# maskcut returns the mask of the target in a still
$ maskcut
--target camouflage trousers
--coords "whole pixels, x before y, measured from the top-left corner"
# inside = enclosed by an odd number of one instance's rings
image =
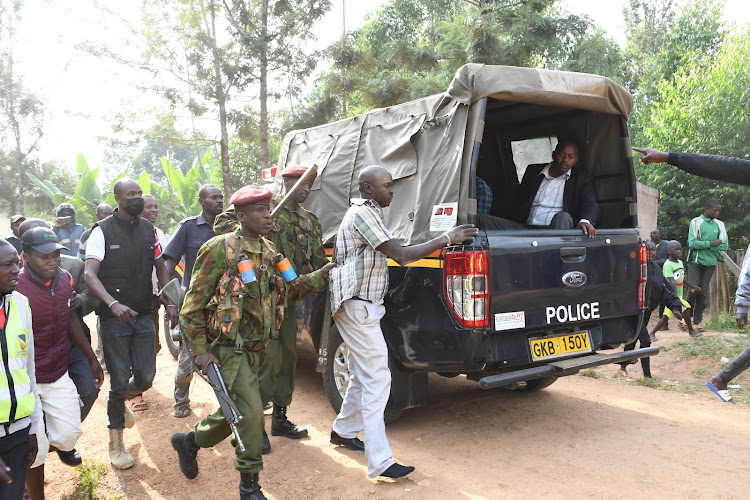
[[[232,400],[243,417],[237,425],[238,431],[246,449],[243,453],[235,443],[235,469],[242,473],[256,473],[263,469],[261,456],[262,434],[264,423],[263,408],[259,392],[258,370],[261,354],[245,351],[240,354],[235,354],[233,346],[216,346],[213,351],[220,363],[219,369]],[[215,446],[233,433],[220,408],[217,411],[197,423],[195,427],[195,442],[201,449]]]
[[[264,404],[271,402],[277,405],[285,407],[291,405],[295,377],[297,357],[296,347],[297,327],[295,308],[293,305],[286,308],[285,317],[280,327],[278,338],[270,342],[262,355],[262,359],[259,371],[261,397]]]

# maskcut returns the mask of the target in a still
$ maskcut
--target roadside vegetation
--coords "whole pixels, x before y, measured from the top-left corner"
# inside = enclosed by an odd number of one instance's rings
[[[110,492],[103,492],[101,484],[102,480],[111,468],[102,461],[85,460],[82,464],[75,469],[79,472],[79,477],[76,487],[72,493],[66,494],[62,494],[61,500],[124,500],[125,498],[122,494]]]
[[[705,335],[701,338],[665,343],[659,342],[660,354],[652,359],[652,370],[656,375],[650,379],[641,377],[639,367],[634,366],[629,370],[632,378],[631,384],[681,393],[707,392],[705,382],[718,373],[731,361],[750,345],[750,336],[742,333],[727,333],[720,335]],[[750,372],[745,371],[730,383],[741,387],[729,389],[734,400],[738,403],[750,404]],[[579,375],[600,379],[619,379],[618,372],[610,367],[600,367],[595,369],[582,370]],[[659,369],[654,367],[656,362],[666,362],[670,364],[670,376],[659,375]]]

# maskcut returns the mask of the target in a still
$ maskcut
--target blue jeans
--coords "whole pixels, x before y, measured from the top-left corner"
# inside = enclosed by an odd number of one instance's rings
[[[110,377],[110,389],[107,410],[110,429],[123,429],[125,425],[124,417],[125,407],[125,400],[142,393],[151,387],[155,374],[155,330],[151,314],[137,316],[136,320],[126,323],[121,322],[113,317],[100,317],[104,356]]]

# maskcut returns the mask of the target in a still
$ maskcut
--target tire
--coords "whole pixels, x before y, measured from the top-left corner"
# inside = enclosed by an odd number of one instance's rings
[[[163,329],[164,339],[165,343],[170,353],[174,359],[178,359],[178,354],[180,342],[172,339],[171,330],[169,326],[169,319],[165,315],[162,331]]]
[[[331,405],[336,413],[340,411],[346,389],[349,383],[348,352],[348,348],[341,337],[337,327],[334,323],[330,329],[328,339],[328,354],[326,362],[326,367],[322,377],[325,391]],[[392,423],[402,416],[405,410],[393,408],[390,397],[384,412],[384,420],[386,424]]]
[[[515,389],[516,391],[521,392],[525,392],[530,393],[539,391],[553,384],[558,378],[558,377],[551,376],[533,380],[527,381],[525,386]]]

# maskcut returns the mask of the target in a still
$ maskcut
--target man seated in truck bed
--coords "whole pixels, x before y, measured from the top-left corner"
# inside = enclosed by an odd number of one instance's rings
[[[580,148],[575,140],[566,139],[559,142],[553,153],[553,161],[547,164],[534,164],[528,166],[522,180],[517,198],[517,208],[514,220],[505,219],[479,213],[479,227],[486,229],[510,229],[533,228],[571,229],[578,227],[590,238],[596,237],[596,230],[593,225],[596,221],[599,210],[590,174],[582,168],[573,168],[578,160]]]

